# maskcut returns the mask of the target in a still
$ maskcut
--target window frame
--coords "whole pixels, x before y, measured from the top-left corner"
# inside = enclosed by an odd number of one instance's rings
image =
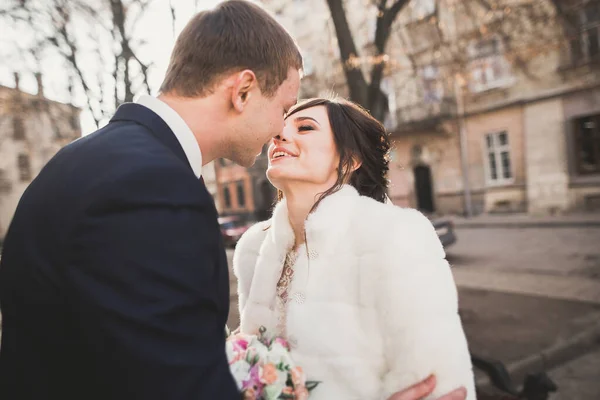
[[[593,114],[579,117],[573,119],[573,156],[576,176],[587,176],[600,175],[600,114]],[[582,126],[581,122],[586,119],[592,119],[595,124],[595,132],[593,136],[592,148],[597,167],[595,170],[584,170],[582,167],[579,148],[580,150],[582,139]]]
[[[487,186],[499,186],[510,185],[514,183],[515,179],[514,169],[510,136],[508,129],[501,129],[495,131],[489,132],[484,135],[482,144],[484,155],[483,161],[484,159],[485,180]],[[504,166],[502,160],[502,153],[508,152],[509,162],[509,176],[507,179],[504,175]],[[490,154],[494,153],[494,161],[497,174],[496,179],[493,178],[490,163]],[[501,134],[505,134],[507,139],[505,144],[501,146],[499,138]],[[488,147],[488,137],[492,138],[492,148]]]

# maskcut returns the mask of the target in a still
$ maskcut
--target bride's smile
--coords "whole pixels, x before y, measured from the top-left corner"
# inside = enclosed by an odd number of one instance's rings
[[[331,127],[325,107],[321,106],[299,111],[286,118],[284,129],[281,134],[273,138],[269,148],[269,166],[266,175],[273,185],[289,197],[296,190],[308,191],[316,193],[325,191],[335,184],[337,177],[336,168],[338,167],[339,159]]]

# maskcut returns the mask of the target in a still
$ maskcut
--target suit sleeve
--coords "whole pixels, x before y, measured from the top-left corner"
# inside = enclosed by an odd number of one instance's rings
[[[66,269],[66,276],[77,302],[73,305],[90,352],[90,364],[98,368],[97,378],[108,391],[112,400],[131,399],[158,400],[239,399],[240,395],[229,371],[225,351],[224,318],[227,314],[227,296],[223,292],[222,278],[227,280],[227,271],[222,270],[223,249],[220,241],[214,208],[209,198],[192,179],[182,179],[180,175],[157,170],[133,173],[101,190],[74,230],[72,260]]]
[[[435,399],[461,386],[467,387],[467,400],[475,400],[474,380],[468,347],[458,312],[457,290],[441,243],[430,221],[417,211],[396,209],[398,213],[393,225],[394,229],[383,252],[385,256],[378,281],[377,299],[379,312],[379,322],[383,332],[384,346],[383,350],[387,361],[387,371],[384,377],[384,398],[418,382],[433,373],[437,379],[436,389],[427,399]]]

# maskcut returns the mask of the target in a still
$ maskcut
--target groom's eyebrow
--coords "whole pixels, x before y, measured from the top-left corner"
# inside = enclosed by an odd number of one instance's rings
[[[300,116],[296,118],[295,117],[295,121],[299,122],[303,121],[308,120],[315,122],[316,124],[320,126],[319,122],[315,119],[311,117],[305,116]]]

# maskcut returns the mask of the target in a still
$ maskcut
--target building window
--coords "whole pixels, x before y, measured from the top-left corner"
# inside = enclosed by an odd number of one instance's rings
[[[231,208],[231,196],[230,191],[228,186],[224,186],[223,189],[223,196],[224,208],[227,209]]]
[[[245,190],[243,181],[239,181],[236,183],[237,197],[238,207],[242,208],[246,206]]]
[[[411,1],[409,4],[411,15],[414,20],[420,20],[425,18],[435,13],[436,9],[436,0],[418,0],[416,1]]]
[[[32,177],[31,170],[30,160],[28,155],[26,154],[19,154],[18,157],[18,167],[20,180],[25,182],[26,181],[30,181]]]
[[[492,89],[506,87],[512,85],[514,81],[510,66],[503,53],[503,48],[500,38],[496,37],[491,38],[474,42],[469,46],[468,52],[470,59],[469,65],[470,77],[470,91],[477,93]]]
[[[577,168],[577,172],[582,175],[589,174],[596,174],[600,173],[600,114],[597,115],[581,118],[575,120],[575,160]]]
[[[384,118],[384,125],[387,130],[392,131],[396,129],[397,125],[397,113],[398,107],[397,103],[396,90],[395,82],[392,76],[388,76],[383,78],[380,85],[380,89],[386,97],[387,105],[386,115]]]
[[[597,59],[600,54],[600,3],[590,1],[582,7],[577,10],[576,18],[577,22],[576,27],[566,27],[569,33],[570,43],[570,50],[571,60],[573,64],[585,63]]]
[[[13,122],[13,139],[16,140],[24,140],[25,138],[25,130],[24,123],[22,118],[17,116],[14,116],[12,120]]]
[[[510,150],[508,134],[505,130],[500,132],[487,134],[485,138],[487,169],[487,180],[491,183],[510,183],[513,177],[511,167]]]
[[[437,66],[432,65],[428,65],[421,69],[420,73],[423,91],[423,99],[424,103],[429,104],[433,104],[441,102],[442,98],[444,94],[444,89],[439,78],[439,71]]]

